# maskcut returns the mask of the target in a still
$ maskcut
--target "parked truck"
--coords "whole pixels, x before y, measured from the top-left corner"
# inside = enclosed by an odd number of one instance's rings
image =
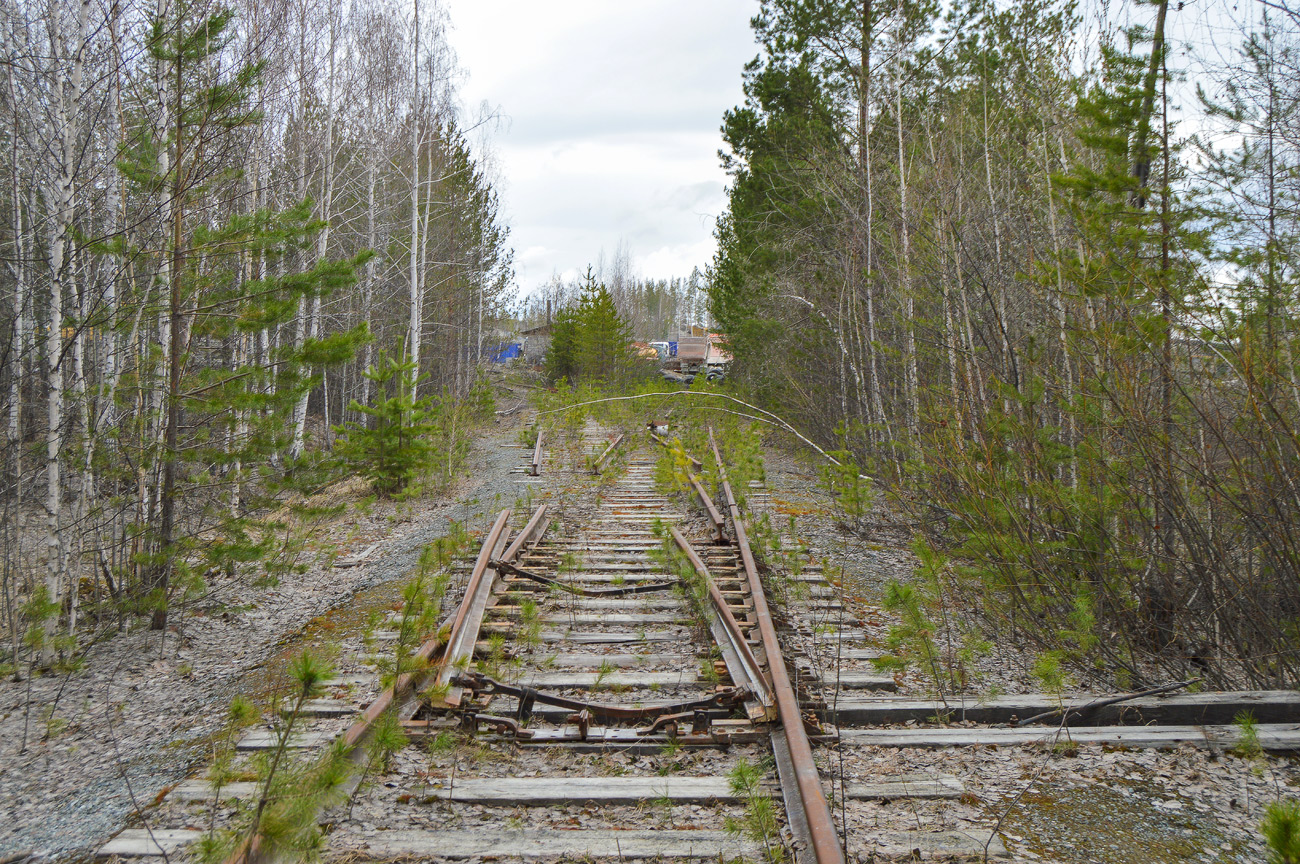
[[[712,344],[712,339],[707,335],[680,336],[676,343],[676,353],[661,360],[661,373],[666,379],[686,383],[691,383],[698,374],[705,374],[710,381],[719,380],[726,374],[726,366],[730,359],[725,353]]]

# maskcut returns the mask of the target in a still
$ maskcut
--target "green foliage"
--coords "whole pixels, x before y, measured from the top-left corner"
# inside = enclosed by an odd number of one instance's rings
[[[150,15],[143,37],[149,61],[158,65],[161,91],[150,96],[168,106],[169,123],[129,122],[117,163],[129,194],[147,211],[166,201],[172,224],[144,249],[119,239],[91,246],[96,252],[121,258],[125,269],[156,274],[156,283],[135,301],[165,322],[173,336],[123,369],[115,390],[117,423],[96,432],[96,446],[86,453],[104,488],[126,489],[148,477],[161,478],[158,504],[142,509],[117,542],[134,550],[127,572],[115,574],[126,589],[117,597],[124,611],[154,613],[154,627],[163,626],[170,603],[204,593],[204,574],[265,567],[265,576],[275,578],[282,525],[247,515],[271,510],[289,494],[315,489],[321,481],[321,459],[295,451],[293,409],[321,380],[322,371],[350,360],[369,336],[365,326],[317,337],[258,340],[269,332],[289,331],[302,309],[356,283],[356,270],[371,257],[368,251],[337,261],[312,255],[324,223],[314,218],[309,200],[281,209],[233,213],[210,204],[227,188],[240,185],[238,171],[214,158],[264,121],[257,106],[262,67],[255,63],[216,63],[235,37],[233,10],[181,1]],[[148,410],[134,410],[148,392],[161,399]],[[126,316],[104,328],[139,326]],[[108,506],[132,512],[117,499]],[[155,493],[139,489],[141,501]]]
[[[781,842],[776,804],[762,785],[764,775],[770,771],[770,764],[766,761],[758,766],[742,758],[727,776],[733,794],[742,799],[745,806],[744,818],[737,820],[728,817],[725,829],[734,834],[742,834],[763,845],[766,860],[771,864],[786,860],[785,850]]]
[[[586,382],[601,386],[617,387],[628,381],[632,369],[631,330],[621,317],[606,286],[596,282],[589,266],[582,295],[576,308],[560,309],[553,322],[550,346],[545,361],[547,377],[554,382],[562,378],[572,382]]]
[[[1300,864],[1300,801],[1292,798],[1270,803],[1260,824],[1260,830],[1268,846],[1269,853],[1268,864]]]
[[[1259,739],[1259,732],[1258,723],[1252,711],[1243,710],[1234,717],[1234,723],[1237,733],[1237,741],[1232,751],[1243,758],[1252,759],[1257,758],[1263,755],[1263,749]]]
[[[415,389],[424,377],[412,382],[414,366],[400,345],[393,356],[381,354],[376,365],[364,374],[376,383],[374,406],[363,406],[354,400],[349,407],[368,416],[364,423],[350,421],[334,429],[343,437],[335,449],[335,462],[370,478],[377,493],[400,499],[423,491],[427,482],[438,488],[454,479],[470,449],[474,427],[493,418],[494,404],[489,383],[481,377],[462,400],[450,394],[414,396]]]
[[[463,401],[471,420],[480,423],[490,421],[495,417],[496,403],[491,383],[486,376],[480,375],[476,380]]]
[[[60,605],[51,599],[47,586],[42,583],[35,585],[30,595],[20,608],[21,615],[29,624],[22,640],[34,652],[38,652],[46,647],[46,633],[48,626],[54,622],[60,611]]]
[[[310,651],[304,651],[293,660],[288,668],[290,676],[296,684],[298,690],[297,697],[300,702],[319,696],[324,682],[332,673],[332,664]]]
[[[662,494],[691,494],[690,475],[694,470],[688,454],[680,438],[673,438],[667,447],[662,448],[656,463],[655,473],[656,487]]]
[[[324,838],[318,825],[320,811],[344,801],[344,785],[354,769],[339,738],[315,760],[293,761],[277,772],[267,797],[267,804],[256,824],[263,841],[262,848],[271,854],[293,860],[316,860],[324,847]]]
[[[750,481],[766,482],[763,452],[762,423],[747,423],[730,415],[708,415],[718,448],[725,462],[726,475],[738,505],[745,508]],[[706,434],[700,437],[700,452],[704,453],[706,488],[716,489],[720,478]]]
[[[256,722],[259,718],[259,713],[255,705],[244,694],[237,694],[232,700],[227,712],[227,722],[237,728],[249,726]]]
[[[370,727],[370,736],[366,744],[367,753],[370,765],[377,771],[387,771],[393,755],[408,744],[406,734],[395,711],[390,710],[381,715]]]
[[[834,501],[844,524],[859,532],[865,518],[869,513],[874,498],[871,483],[863,475],[851,452],[842,448],[829,454],[840,463],[823,465],[821,469],[822,485]]]
[[[429,739],[428,748],[431,753],[445,755],[454,751],[457,745],[457,740],[456,736],[453,732],[446,730],[441,730],[433,738]]]
[[[1060,696],[1066,684],[1066,677],[1061,664],[1063,655],[1057,651],[1048,651],[1039,656],[1035,661],[1032,668],[1032,673],[1039,681],[1045,691]]]
[[[882,606],[885,610],[899,616],[903,621],[890,627],[886,643],[891,653],[882,656],[873,661],[878,668],[886,670],[902,670],[918,659],[927,666],[936,684],[941,683],[942,679],[939,670],[939,651],[933,640],[935,627],[925,610],[920,594],[914,585],[892,580],[887,584]]]
[[[336,457],[344,464],[370,478],[376,491],[387,498],[400,493],[431,467],[434,455],[430,438],[434,430],[432,396],[414,397],[413,390],[421,378],[413,380],[415,365],[399,347],[395,357],[381,354],[376,365],[363,373],[377,385],[374,406],[364,406],[354,400],[349,407],[370,417],[369,423],[348,422],[334,430],[345,437],[336,447]]]
[[[888,4],[764,1],[752,24],[762,52],[744,71],[744,103],[724,115],[724,165],[731,178],[710,287],[711,309],[736,360],[732,383],[868,471],[954,561],[944,596],[976,606],[983,621],[1023,639],[1049,679],[1085,675],[1095,683],[1203,675],[1211,687],[1293,685],[1300,677],[1295,610],[1300,607],[1300,556],[1292,479],[1300,462],[1300,369],[1294,301],[1300,233],[1297,229],[1295,21],[1278,15],[1248,26],[1236,57],[1196,77],[1204,117],[1184,125],[1201,131],[1189,156],[1176,119],[1187,115],[1164,97],[1180,75],[1170,39],[1178,7],[1161,1],[1134,6],[1128,24],[1093,42],[1074,3],[969,0]],[[851,523],[870,501],[845,470],[824,477]]]
[[[576,379],[579,367],[578,359],[579,343],[582,326],[578,309],[565,307],[557,311],[552,323],[551,339],[544,361],[546,377],[553,382],[562,379],[571,381]]]
[[[403,586],[401,614],[396,626],[398,636],[390,654],[380,662],[384,686],[391,686],[400,675],[423,668],[426,662],[417,656],[418,649],[425,640],[436,634],[442,609],[442,603],[450,582],[450,567],[454,560],[469,544],[470,538],[461,525],[453,521],[447,534],[426,545],[421,551],[415,576]]]
[[[342,801],[342,790],[353,769],[341,737],[316,758],[293,758],[289,745],[306,700],[319,697],[324,682],[333,672],[331,664],[311,651],[304,651],[290,663],[289,674],[294,686],[292,703],[277,734],[277,745],[261,759],[260,791],[253,807],[238,814],[234,825],[224,830],[209,829],[198,845],[199,859],[209,863],[223,860],[241,843],[259,835],[261,849],[267,856],[314,861],[324,846],[317,818],[322,809]],[[256,717],[249,702],[237,697],[229,709],[228,724],[232,732]],[[230,766],[224,759],[217,760],[211,777],[217,791],[230,779]]]

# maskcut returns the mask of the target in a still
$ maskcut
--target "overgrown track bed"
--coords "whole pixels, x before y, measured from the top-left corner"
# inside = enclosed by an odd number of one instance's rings
[[[736,690],[682,579],[665,567],[655,524],[681,521],[682,509],[654,490],[652,463],[633,458],[604,491],[596,513],[572,536],[549,535],[520,557],[514,569],[500,568],[476,648],[476,664],[450,677],[456,709],[429,707],[406,726],[416,746],[404,751],[393,772],[403,780],[372,790],[361,806],[389,829],[372,835],[356,825],[343,826],[330,837],[331,849],[374,857],[495,855],[509,858],[566,855],[607,859],[661,857],[709,860],[764,857],[763,842],[781,847],[776,823],[769,838],[728,832],[728,823],[751,821],[756,798],[769,795],[762,730],[743,715],[745,696]],[[734,558],[699,547],[721,576]],[[733,778],[754,788],[733,788]]]
[[[354,665],[319,698],[302,703],[288,739],[284,720],[247,732],[238,742],[248,780],[236,768],[216,799],[210,777],[183,782],[150,817],[150,828],[123,832],[101,855],[149,856],[191,845],[209,824],[226,825],[262,795],[253,762],[285,745],[300,753],[321,752],[342,735],[361,745],[397,732],[398,745],[356,748],[352,760],[364,768],[343,786],[347,802],[319,810],[327,858],[335,860],[790,860],[811,864],[893,857],[981,858],[1007,856],[996,822],[958,776],[916,748],[1060,745],[1061,724],[1012,729],[1006,723],[1056,706],[1030,696],[970,707],[887,693],[898,683],[871,666],[879,651],[795,534],[771,529],[771,500],[760,482],[744,490],[754,516],[744,516],[714,447],[721,482],[717,505],[689,468],[699,511],[657,491],[655,461],[636,448],[598,482],[585,474],[611,456],[608,438],[590,425],[578,442],[580,470],[563,470],[561,455],[533,450],[540,477],[560,488],[576,519],[549,505],[516,515],[514,532],[505,510],[452,582],[464,588],[457,607],[431,631],[393,686],[381,693],[377,674]],[[1249,701],[1266,719],[1294,719],[1295,694],[1222,695],[1215,701],[1176,696],[1092,706],[1072,722],[1106,723],[1139,717],[1206,724]],[[1230,747],[1237,739],[1229,728],[1175,726],[1072,727],[1066,738],[1144,748],[1192,743]],[[1263,724],[1258,741],[1266,749],[1291,749],[1299,732],[1284,724]],[[399,643],[407,610],[396,612],[376,644]],[[229,862],[257,859],[265,848],[259,836],[239,845]],[[909,808],[912,826],[880,819],[887,801]],[[890,765],[885,772],[863,772],[864,759]]]
[[[818,493],[799,489],[803,471],[768,467],[776,495],[755,484],[747,496],[753,521],[768,524],[763,546],[779,545],[768,580],[771,593],[787,598],[794,629],[783,634],[785,648],[810,665],[811,682],[801,702],[838,733],[839,744],[817,749],[817,758],[852,860],[912,859],[915,852],[937,860],[965,848],[967,858],[984,859],[981,839],[998,829],[986,852],[993,858],[1004,843],[1015,860],[1069,864],[1172,864],[1187,861],[1245,864],[1266,858],[1259,826],[1267,803],[1294,795],[1300,776],[1294,755],[1300,748],[1300,699],[1294,691],[1204,692],[1175,691],[1141,696],[1082,692],[997,694],[998,679],[980,679],[955,692],[945,678],[940,696],[921,650],[908,644],[913,665],[896,676],[899,693],[870,693],[830,683],[862,674],[875,658],[898,648],[888,642],[909,621],[881,607],[880,544],[850,535],[818,504]],[[856,798],[850,789],[889,784],[910,785],[914,794],[907,800]],[[902,831],[923,831],[917,840],[947,840],[947,851],[926,842],[898,843]],[[1253,729],[1233,721],[1244,711],[1254,715]],[[879,586],[864,585],[863,572]]]

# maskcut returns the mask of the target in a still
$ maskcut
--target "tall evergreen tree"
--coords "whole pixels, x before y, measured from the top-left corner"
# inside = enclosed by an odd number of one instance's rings
[[[589,270],[588,281],[578,312],[580,324],[576,346],[580,376],[585,380],[602,386],[617,387],[625,383],[631,363],[631,332],[616,308],[608,288],[603,284],[596,283]]]
[[[545,363],[548,376],[551,380],[566,378],[573,384],[580,381],[598,385],[616,387],[624,383],[631,368],[631,329],[620,314],[606,285],[598,282],[589,265],[585,276],[581,295],[575,306],[563,308],[556,315]]]
[[[301,302],[351,284],[367,252],[346,261],[323,260],[307,271],[292,269],[324,224],[311,219],[309,202],[281,213],[234,214],[222,225],[200,210],[219,186],[237,179],[225,156],[243,140],[238,132],[262,121],[251,103],[261,67],[251,63],[215,77],[211,66],[231,38],[232,10],[183,1],[151,21],[148,47],[157,69],[163,123],[140,126],[120,165],[135,189],[156,199],[166,227],[158,267],[165,338],[161,358],[163,388],[156,401],[163,413],[161,441],[137,454],[141,464],[158,466],[161,475],[157,513],[147,510],[136,530],[149,538],[148,550],[138,557],[146,572],[155,629],[166,627],[168,602],[177,580],[190,587],[191,577],[207,568],[195,567],[193,538],[177,529],[181,509],[210,509],[229,539],[204,546],[208,566],[255,559],[266,551],[265,542],[248,541],[248,519],[209,489],[214,471],[230,484],[245,484],[240,466],[283,465],[285,413],[318,382],[307,370],[347,361],[366,334],[366,327],[281,345],[268,359],[231,351],[233,338],[287,325]],[[266,473],[241,488],[247,498],[277,489],[280,479]],[[244,264],[254,254],[267,267],[262,278],[249,278]],[[206,489],[202,496],[189,495],[190,483]]]

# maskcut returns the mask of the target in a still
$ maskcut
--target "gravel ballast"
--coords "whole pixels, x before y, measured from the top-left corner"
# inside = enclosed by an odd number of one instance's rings
[[[131,630],[104,639],[87,650],[83,667],[74,673],[0,682],[0,859],[23,852],[41,858],[74,858],[90,852],[211,755],[208,739],[222,727],[227,705],[235,693],[266,690],[265,667],[316,616],[349,603],[360,592],[409,575],[425,545],[447,532],[450,519],[466,521],[479,531],[497,508],[512,506],[523,493],[522,476],[511,472],[528,458],[516,440],[519,419],[504,418],[477,436],[461,481],[446,494],[398,504],[378,501],[366,514],[352,510],[312,535],[318,550],[341,549],[340,560],[380,543],[357,567],[334,567],[324,554],[301,575],[287,576],[274,588],[254,589],[245,584],[212,584],[206,600],[182,614],[173,614],[167,633],[150,632],[138,621]]]

